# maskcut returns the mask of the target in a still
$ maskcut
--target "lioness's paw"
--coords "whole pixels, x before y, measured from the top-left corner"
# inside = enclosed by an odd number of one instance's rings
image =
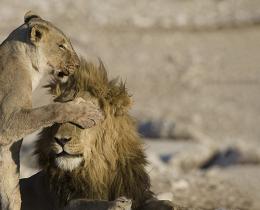
[[[72,122],[82,127],[83,128],[89,128],[95,126],[95,125],[105,119],[102,111],[99,106],[99,105],[91,101],[90,100],[86,101],[82,98],[79,97],[72,101],[67,103],[70,103],[70,106],[73,113],[72,114],[72,118],[71,122]]]

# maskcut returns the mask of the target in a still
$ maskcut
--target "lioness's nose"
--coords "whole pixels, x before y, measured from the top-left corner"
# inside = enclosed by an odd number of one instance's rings
[[[76,63],[75,66],[77,69],[81,66],[80,65],[79,63]]]
[[[71,140],[71,137],[65,137],[55,136],[54,138],[57,143],[61,146],[63,147],[65,144]]]

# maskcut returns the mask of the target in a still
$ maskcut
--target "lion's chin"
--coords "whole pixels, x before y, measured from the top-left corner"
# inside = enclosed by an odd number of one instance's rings
[[[59,157],[55,158],[55,163],[57,167],[63,170],[67,171],[71,171],[75,169],[80,166],[81,162],[82,164],[83,158],[81,157],[77,157],[61,156],[63,157]]]

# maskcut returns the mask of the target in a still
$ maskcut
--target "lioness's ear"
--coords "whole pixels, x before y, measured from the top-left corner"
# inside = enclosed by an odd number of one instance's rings
[[[24,22],[27,23],[32,19],[34,18],[38,18],[41,19],[41,17],[33,12],[32,11],[28,11],[24,16]]]
[[[29,37],[30,35],[30,39],[33,44],[37,44],[43,37],[45,33],[46,34],[48,32],[48,28],[43,25],[39,24],[33,24],[35,25],[31,26],[30,32]]]

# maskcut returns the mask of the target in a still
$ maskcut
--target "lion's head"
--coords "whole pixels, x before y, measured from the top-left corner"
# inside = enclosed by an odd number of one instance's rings
[[[137,133],[134,122],[128,113],[131,101],[124,84],[115,80],[108,80],[107,73],[101,61],[99,67],[82,60],[80,68],[69,79],[67,83],[54,82],[50,85],[51,91],[56,97],[56,101],[63,102],[71,100],[77,97],[81,97],[86,100],[91,100],[95,103],[99,104],[105,114],[105,120],[101,123],[89,129],[82,129],[70,123],[58,124],[44,130],[43,131],[36,146],[36,152],[39,156],[39,164],[48,174],[51,187],[59,197],[64,204],[72,198],[78,198],[101,199],[112,200],[120,196],[127,196],[139,202],[152,193],[149,192],[150,184],[149,178],[144,169],[146,161],[141,142]]]

